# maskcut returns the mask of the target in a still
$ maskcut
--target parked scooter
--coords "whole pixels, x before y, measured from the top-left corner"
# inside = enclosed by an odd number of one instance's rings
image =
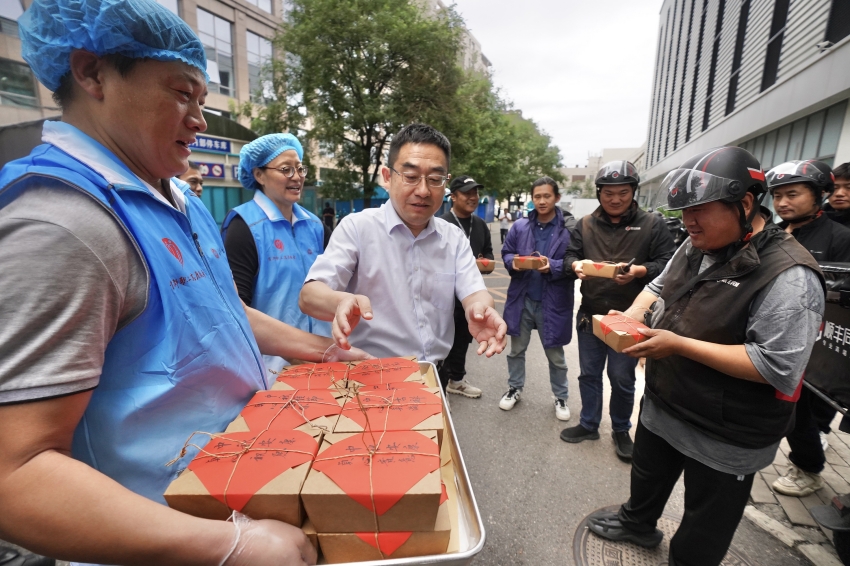
[[[684,227],[680,218],[672,217],[664,219],[670,233],[677,248],[683,243],[688,236],[688,234]]]

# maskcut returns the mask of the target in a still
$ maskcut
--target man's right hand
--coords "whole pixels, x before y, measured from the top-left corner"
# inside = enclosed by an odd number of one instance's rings
[[[303,566],[316,565],[318,554],[302,530],[296,527],[274,520],[264,520],[254,521],[239,513],[233,520],[238,533],[234,546],[219,566]]]
[[[577,276],[580,280],[584,280],[587,278],[583,272],[583,265],[581,261],[574,261],[571,266],[573,270]]]
[[[361,295],[347,294],[339,303],[337,307],[332,326],[332,337],[339,348],[346,350],[351,348],[348,337],[359,322],[361,317],[366,320],[371,320],[373,317],[371,303],[368,297]]]

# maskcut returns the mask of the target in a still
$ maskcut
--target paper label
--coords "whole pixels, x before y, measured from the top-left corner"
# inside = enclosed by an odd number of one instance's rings
[[[212,496],[233,510],[241,511],[257,491],[281,474],[292,468],[311,461],[318,451],[318,444],[314,436],[298,431],[267,431],[258,435],[252,432],[230,433],[213,438],[191,462],[187,468],[194,472]]]
[[[620,315],[606,315],[600,321],[600,326],[605,337],[613,331],[625,332],[634,338],[637,343],[647,338],[637,330],[641,328],[648,329],[644,324],[627,317]]]
[[[314,461],[313,468],[327,476],[350,497],[371,511],[383,515],[405,495],[407,491],[428,475],[439,468],[440,461],[437,443],[417,432],[384,432],[375,434],[365,433],[354,435],[328,447]],[[373,437],[381,442],[377,448],[371,444]]]
[[[341,412],[341,407],[332,390],[324,389],[315,390],[279,391],[261,391],[257,393],[240,413],[250,430],[255,431],[267,429],[274,430],[291,430],[321,417],[337,415]]]
[[[430,417],[442,413],[441,401],[438,395],[427,391],[405,390],[396,390],[381,394],[369,394],[361,391],[358,398],[352,398],[346,401],[341,414],[350,419],[366,430],[380,431],[389,430],[410,430]]]
[[[428,387],[424,382],[408,381],[404,381],[402,382],[394,382],[371,385],[362,385],[357,390],[362,393],[381,391],[387,392],[400,389],[423,389]]]
[[[399,549],[411,536],[413,532],[386,532],[384,533],[356,533],[356,536],[380,551],[385,557],[389,557]]]
[[[411,360],[400,358],[383,358],[385,359],[367,360],[359,363],[351,367],[348,373],[348,378],[364,385],[373,385],[392,382],[397,382],[404,381],[413,374],[418,374],[420,370],[417,362]]]
[[[344,383],[349,366],[343,363],[326,363],[322,364],[305,364],[289,367],[278,375],[277,381],[285,383],[295,389],[329,389],[337,382]]]

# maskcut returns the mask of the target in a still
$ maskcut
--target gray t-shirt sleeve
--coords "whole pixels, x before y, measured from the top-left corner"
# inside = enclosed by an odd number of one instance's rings
[[[690,248],[690,239],[688,238],[676,251],[661,273],[649,283],[645,286],[644,291],[651,293],[657,297],[659,297],[663,289],[665,279],[674,260],[677,259],[680,254],[687,253]]]
[[[58,396],[91,389],[98,384],[107,345],[116,331],[141,313],[147,302],[148,274],[140,253],[122,227],[106,208],[89,196],[69,187],[30,187],[19,197],[0,211],[0,310],[0,405]]]
[[[783,272],[753,300],[749,319],[745,345],[749,358],[762,376],[775,388],[785,395],[793,396],[799,384],[816,338],[825,307],[823,289],[815,272],[805,267],[797,265]]]

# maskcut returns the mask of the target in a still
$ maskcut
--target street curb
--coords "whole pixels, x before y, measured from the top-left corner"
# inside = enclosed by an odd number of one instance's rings
[[[842,562],[834,555],[830,545],[812,543],[800,534],[751,505],[746,505],[744,512],[744,516],[757,526],[790,548],[799,552],[815,566],[843,566]]]

